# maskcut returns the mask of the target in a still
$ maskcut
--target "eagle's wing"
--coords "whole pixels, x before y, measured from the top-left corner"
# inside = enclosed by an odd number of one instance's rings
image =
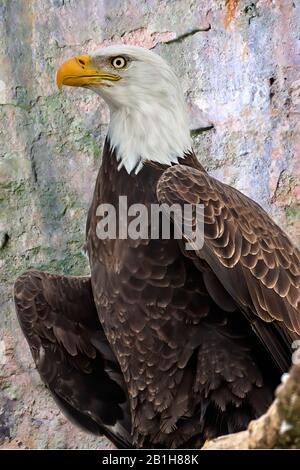
[[[102,329],[94,303],[90,279],[86,277],[69,277],[34,271],[28,271],[17,279],[15,286],[15,302],[19,322],[30,347],[32,355],[41,378],[48,387],[57,403],[65,414],[84,429],[97,434],[104,434],[119,447],[130,447],[130,423],[127,400],[121,371]]]
[[[158,183],[157,190],[158,199],[161,203],[198,204],[204,204],[204,244],[202,249],[193,251],[199,261],[211,271],[206,277],[206,287],[217,304],[220,296],[219,290],[224,288],[251,322],[255,331],[274,355],[274,359],[280,362],[281,351],[279,349],[283,343],[289,344],[300,335],[300,253],[281,229],[275,224],[261,207],[237,190],[214,179],[204,172],[182,165],[176,165],[165,170]],[[195,229],[195,219],[185,220],[186,226],[190,225],[190,229]],[[272,322],[272,334],[267,326],[265,322]],[[278,342],[273,336],[278,335]],[[190,252],[185,253],[192,257]]]

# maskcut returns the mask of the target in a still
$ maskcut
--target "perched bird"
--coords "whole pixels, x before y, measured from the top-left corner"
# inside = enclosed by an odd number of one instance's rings
[[[135,46],[116,45],[101,49],[88,56],[79,56],[65,62],[57,71],[57,84],[88,88],[102,97],[110,108],[110,123],[86,227],[86,245],[91,271],[91,277],[73,277],[30,271],[20,276],[15,283],[15,303],[20,324],[28,342],[39,373],[60,407],[71,419],[88,431],[105,435],[119,447],[154,447],[170,448],[200,446],[206,439],[244,429],[251,419],[259,417],[271,403],[274,390],[282,375],[290,366],[293,341],[300,337],[300,255],[289,239],[260,206],[235,189],[212,178],[199,163],[192,149],[186,107],[179,81],[169,65],[155,53]],[[185,234],[180,238],[102,238],[97,235],[97,207],[108,203],[118,211],[119,196],[127,196],[128,206],[139,203],[148,208],[154,204],[204,204],[204,245],[187,250]],[[195,223],[195,216],[184,222],[192,227]]]

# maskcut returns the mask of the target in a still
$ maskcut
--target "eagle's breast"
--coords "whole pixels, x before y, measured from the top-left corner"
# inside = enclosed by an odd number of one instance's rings
[[[128,389],[133,417],[133,427],[141,429],[141,422],[150,427],[147,432],[155,431],[160,414],[168,414],[168,409],[176,398],[178,383],[191,383],[190,370],[184,368],[191,358],[199,340],[199,325],[201,318],[207,314],[209,307],[209,299],[203,284],[201,273],[194,267],[192,261],[183,257],[177,240],[125,239],[114,239],[98,240],[96,232],[96,214],[99,204],[108,203],[117,208],[119,195],[128,197],[128,204],[142,203],[149,208],[152,203],[156,203],[156,183],[163,170],[149,166],[142,169],[137,176],[128,175],[125,170],[119,170],[114,156],[106,146],[101,170],[96,185],[89,221],[87,245],[90,259],[93,290],[100,320],[110,343],[120,363]],[[170,426],[174,424],[178,418],[175,412],[171,419]],[[185,405],[192,413],[193,399],[190,403]],[[109,164],[109,172],[105,169]]]

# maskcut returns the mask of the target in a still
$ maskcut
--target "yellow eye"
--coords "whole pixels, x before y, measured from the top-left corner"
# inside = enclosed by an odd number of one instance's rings
[[[126,66],[127,62],[125,58],[121,56],[119,56],[111,59],[111,64],[114,68],[119,69],[124,68]]]

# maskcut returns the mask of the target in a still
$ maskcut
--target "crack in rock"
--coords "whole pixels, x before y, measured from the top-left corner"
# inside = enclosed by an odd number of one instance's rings
[[[165,44],[169,44],[181,42],[187,38],[196,34],[200,32],[207,32],[211,30],[211,24],[208,25],[208,26],[204,28],[200,28],[194,29],[190,31],[180,35],[175,38],[165,42]]]

